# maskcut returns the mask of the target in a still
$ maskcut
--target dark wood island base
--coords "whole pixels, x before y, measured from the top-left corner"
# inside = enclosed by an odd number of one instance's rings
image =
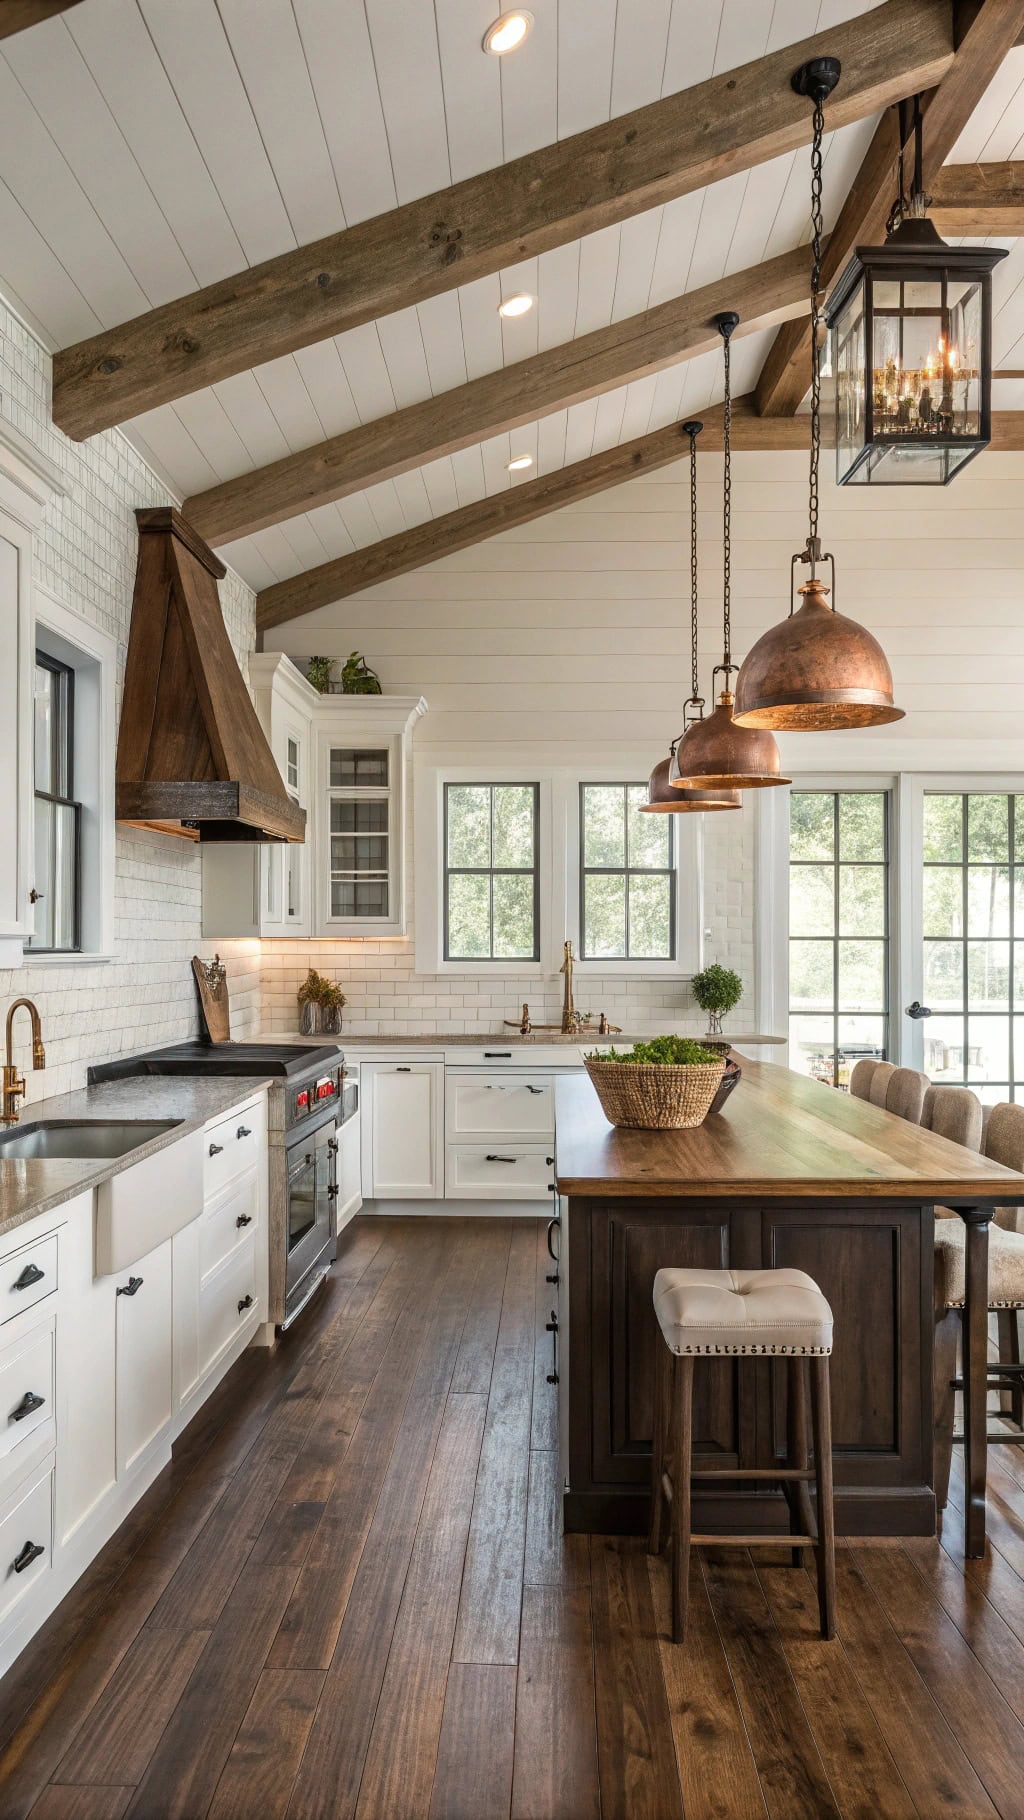
[[[576,1532],[639,1534],[647,1529],[655,1366],[659,1341],[652,1306],[653,1279],[658,1268],[801,1268],[816,1280],[833,1308],[832,1411],[837,1534],[851,1536],[927,1536],[935,1533],[936,1511],[932,1480],[933,1206],[1024,1202],[1024,1179],[939,1137],[779,1066],[741,1059],[745,1078],[722,1112],[694,1131],[625,1131],[607,1125],[588,1079],[563,1079],[557,1086],[556,1182],[559,1200],[559,1361],[565,1529]],[[783,1462],[786,1447],[784,1371],[767,1357],[697,1362],[694,1414],[696,1465],[744,1470]],[[728,1482],[712,1489],[694,1486],[694,1528],[743,1532],[751,1527],[750,1495],[758,1497],[757,1527],[790,1524],[786,1501],[775,1491],[752,1494]]]

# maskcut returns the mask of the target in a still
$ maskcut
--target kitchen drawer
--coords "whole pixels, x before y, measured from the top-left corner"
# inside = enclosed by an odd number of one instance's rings
[[[20,1489],[0,1511],[0,1627],[4,1626],[13,1609],[50,1570],[52,1554],[53,1468],[48,1464],[27,1486]]]
[[[200,1292],[199,1327],[201,1375],[205,1375],[246,1323],[252,1320],[258,1308],[255,1251],[255,1243],[251,1234],[202,1285]]]
[[[549,1074],[505,1074],[446,1071],[446,1136],[449,1143],[480,1142],[492,1135],[516,1138],[524,1142],[543,1143],[554,1133],[554,1080]]]
[[[22,1335],[0,1350],[0,1495],[30,1463],[33,1451],[48,1451],[55,1441],[54,1390],[54,1324],[52,1318]]]
[[[0,1327],[36,1304],[56,1290],[58,1283],[58,1240],[55,1232],[31,1244],[9,1254],[0,1261]]]
[[[265,1147],[265,1106],[261,1100],[239,1110],[205,1131],[204,1196],[207,1202],[249,1169],[253,1168],[262,1155]]]
[[[506,1070],[512,1068],[533,1071],[540,1071],[555,1068],[579,1068],[580,1060],[577,1048],[571,1044],[555,1044],[539,1041],[508,1043],[498,1039],[479,1046],[447,1047],[443,1055],[448,1068],[476,1068]]]
[[[247,1234],[254,1236],[258,1222],[259,1200],[259,1170],[252,1169],[228,1187],[207,1205],[199,1222],[200,1246],[200,1276],[203,1281],[240,1245],[244,1243]]]
[[[547,1198],[552,1177],[553,1165],[551,1153],[542,1146],[538,1148],[496,1142],[476,1145],[449,1145],[446,1150],[445,1198],[471,1198],[542,1201]]]

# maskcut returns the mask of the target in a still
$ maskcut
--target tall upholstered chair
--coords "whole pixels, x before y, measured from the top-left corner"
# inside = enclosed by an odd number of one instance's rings
[[[925,1094],[921,1123],[926,1128],[973,1151],[982,1149],[983,1111],[977,1096],[967,1087],[929,1085]]]
[[[887,1081],[885,1100],[886,1109],[913,1124],[921,1124],[924,1099],[929,1087],[928,1077],[910,1068],[897,1067]]]
[[[935,1338],[934,1342],[935,1492],[940,1510],[947,1500],[952,1445],[955,1441],[954,1418],[957,1360],[966,1290],[966,1229],[957,1217],[937,1220],[935,1231]],[[1009,1412],[1020,1426],[1024,1417],[1024,1391],[1020,1358],[1018,1316],[1024,1305],[1024,1233],[1013,1229],[1013,1210],[997,1212],[989,1237],[988,1309],[998,1314],[999,1362],[989,1367],[990,1379],[1012,1379]],[[985,1129],[985,1153],[995,1161],[1024,1173],[1024,1105],[1003,1103],[993,1107]],[[1004,1430],[989,1434],[990,1442],[1004,1444],[1015,1437]]]
[[[869,1098],[870,1085],[877,1063],[876,1058],[864,1057],[855,1063],[851,1072],[849,1090],[852,1096],[865,1100]]]
[[[884,1108],[886,1104],[886,1099],[889,1082],[896,1071],[895,1065],[886,1061],[877,1061],[869,1085],[868,1098],[872,1104]]]

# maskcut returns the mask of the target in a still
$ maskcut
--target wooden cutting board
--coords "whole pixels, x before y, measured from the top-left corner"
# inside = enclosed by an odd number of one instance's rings
[[[220,961],[219,954],[215,954],[213,961],[206,961],[197,956],[192,957],[192,969],[198,992],[201,1015],[209,1039],[213,1044],[230,1042],[230,1011],[225,966]]]

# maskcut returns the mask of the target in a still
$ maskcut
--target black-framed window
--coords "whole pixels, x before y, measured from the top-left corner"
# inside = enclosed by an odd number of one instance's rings
[[[39,650],[35,658],[33,727],[34,747],[34,881],[32,895],[34,930],[25,947],[33,952],[77,952],[81,946],[81,806],[74,798],[74,670]]]
[[[444,956],[446,961],[539,960],[539,784],[446,783],[444,789]]]
[[[649,816],[639,812],[647,794],[646,783],[581,783],[579,803],[580,833],[580,953],[581,959],[674,960],[676,951],[676,879],[673,816]]]
[[[924,1070],[937,1082],[969,1084],[986,1103],[1024,1098],[1024,796],[1001,792],[925,792],[923,808],[923,996],[933,1015],[923,1024]]]
[[[886,791],[792,791],[790,806],[790,863],[789,1016],[791,1066],[833,1085],[848,1090],[851,1068],[861,1057],[885,1058],[889,1037],[890,856],[889,797]]]

